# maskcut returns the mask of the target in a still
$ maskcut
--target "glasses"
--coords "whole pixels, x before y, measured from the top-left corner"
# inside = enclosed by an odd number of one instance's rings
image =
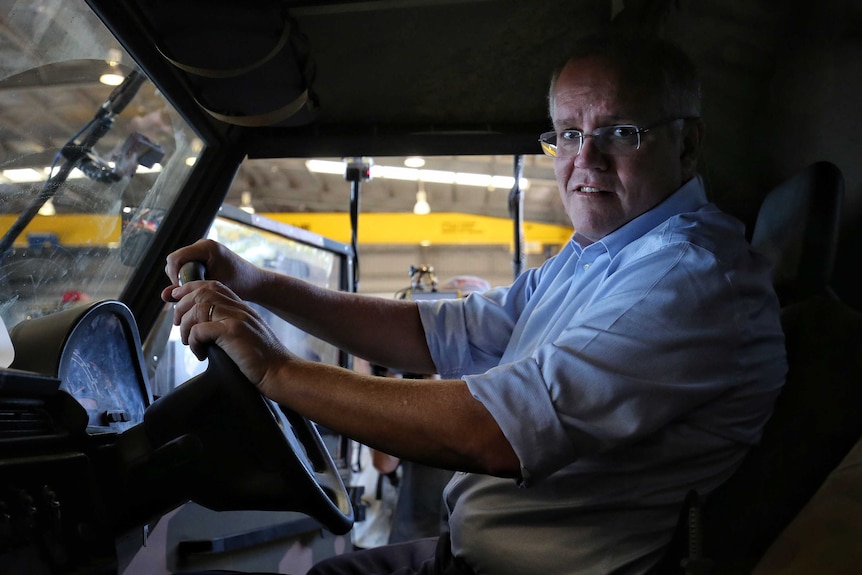
[[[574,129],[564,130],[559,133],[553,131],[542,133],[539,138],[539,142],[544,153],[552,157],[572,157],[580,154],[585,139],[589,137],[594,138],[594,143],[600,152],[611,155],[630,155],[639,150],[642,142],[642,135],[657,127],[681,120],[686,120],[691,118],[673,118],[660,121],[644,128],[631,124],[623,124],[601,127],[589,133]]]

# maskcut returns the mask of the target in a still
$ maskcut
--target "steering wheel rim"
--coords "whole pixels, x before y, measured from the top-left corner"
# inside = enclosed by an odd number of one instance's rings
[[[222,349],[212,345],[208,352],[209,364],[206,371],[212,380],[222,382],[221,389],[238,416],[255,425],[250,425],[248,431],[254,436],[248,448],[257,453],[259,461],[272,463],[268,470],[281,470],[292,489],[297,489],[306,496],[295,503],[298,511],[306,512],[322,523],[327,529],[337,534],[347,533],[353,525],[354,517],[350,498],[335,464],[321,437],[315,423],[263,396]]]
[[[221,347],[212,344],[208,350],[208,366],[204,372],[192,378],[155,402],[145,414],[148,435],[153,442],[163,446],[183,436],[191,436],[201,447],[196,466],[199,476],[189,482],[190,499],[213,509],[269,509],[299,511],[310,515],[335,534],[346,534],[354,524],[353,507],[339,472],[315,424],[306,418],[262,395]],[[204,267],[198,262],[190,262],[180,270],[180,283],[204,278]],[[226,445],[232,446],[236,461],[233,466],[224,466],[222,456]],[[243,466],[257,469],[244,471]]]

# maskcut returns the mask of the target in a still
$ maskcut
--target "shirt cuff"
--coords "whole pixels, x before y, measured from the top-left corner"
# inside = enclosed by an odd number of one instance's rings
[[[521,467],[520,486],[525,487],[548,476],[576,459],[576,453],[558,418],[541,373],[534,359],[526,358],[519,361],[494,368],[483,374],[464,377],[473,397],[482,403],[491,414],[512,446],[519,459]]]

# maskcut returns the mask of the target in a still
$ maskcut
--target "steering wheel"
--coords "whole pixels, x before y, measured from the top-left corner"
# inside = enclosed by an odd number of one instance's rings
[[[346,534],[353,526],[354,516],[349,496],[337,468],[314,423],[262,395],[221,348],[213,344],[208,351],[208,366],[206,370],[157,400],[146,412],[144,421],[149,441],[160,446],[182,442],[186,454],[190,443],[195,444],[193,465],[184,465],[181,481],[193,501],[215,510],[238,510],[243,509],[299,511],[310,515],[335,534]],[[180,273],[180,283],[203,278],[203,266],[197,262],[184,265]]]

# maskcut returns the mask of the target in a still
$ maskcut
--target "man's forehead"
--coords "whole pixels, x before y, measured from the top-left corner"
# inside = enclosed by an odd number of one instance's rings
[[[607,83],[616,85],[622,75],[616,63],[604,57],[596,56],[588,56],[570,59],[563,67],[558,78],[557,84],[578,84],[582,85]]]
[[[625,77],[611,61],[597,57],[583,57],[569,61],[561,71],[554,86],[551,114],[554,122],[576,119],[586,116],[600,119],[605,122],[630,121],[639,115],[650,112],[652,107],[656,105],[655,99],[625,81]]]

